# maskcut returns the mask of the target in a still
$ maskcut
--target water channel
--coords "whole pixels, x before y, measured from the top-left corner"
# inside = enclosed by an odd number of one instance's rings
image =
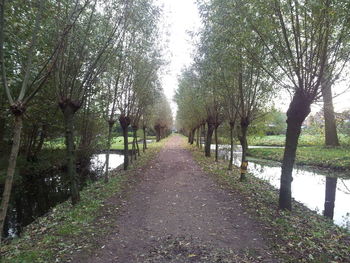
[[[5,229],[5,235],[11,237],[17,236],[21,232],[23,227],[33,222],[36,218],[44,215],[53,207],[69,198],[69,182],[65,177],[63,171],[53,170],[40,174],[31,174],[22,179],[22,181],[14,187],[11,197],[11,201]],[[298,201],[304,204],[309,208],[316,211],[321,215],[324,208],[326,176],[334,175],[338,172],[323,170],[313,170],[303,167],[297,167],[294,170],[292,188],[292,196]],[[334,213],[334,223],[350,230],[350,179],[343,179],[339,178],[337,183]],[[250,173],[257,177],[267,181],[272,185],[279,189],[281,168],[279,162],[265,162],[261,160],[250,160],[248,168]],[[96,181],[103,173],[103,169],[105,162],[106,153],[94,154],[89,165],[89,171],[82,176],[81,185],[84,186],[89,181]],[[109,166],[111,170],[123,164],[123,155],[120,153],[111,152]],[[234,155],[234,164],[239,166],[241,152],[239,146],[236,145]],[[227,158],[229,154],[229,146],[224,145],[220,145],[220,155]],[[213,150],[216,145],[212,145]]]
[[[340,172],[336,172],[331,170],[321,169],[314,169],[307,167],[296,166],[293,171],[292,196],[295,200],[302,203],[312,210],[313,210],[320,214],[323,214],[325,199],[326,178],[330,176],[340,176],[337,181],[335,198],[334,215],[333,219],[334,223],[349,230],[350,230],[350,179],[342,179],[341,177],[346,175]],[[280,186],[281,164],[277,162],[266,161],[252,158],[249,161],[248,171],[253,175],[268,182],[278,190]],[[241,146],[235,146],[234,151],[234,164],[240,167],[241,153]],[[219,145],[220,155],[226,159],[229,159],[229,145]],[[251,148],[263,148],[263,146],[251,146]],[[211,145],[211,150],[215,149],[215,145]]]

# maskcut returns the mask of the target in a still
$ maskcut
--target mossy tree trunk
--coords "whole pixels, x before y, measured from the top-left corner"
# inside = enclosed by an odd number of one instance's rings
[[[80,200],[79,186],[77,173],[76,170],[75,147],[74,142],[74,116],[78,109],[80,108],[79,103],[76,103],[68,99],[63,102],[60,102],[60,107],[63,113],[64,118],[65,136],[66,153],[67,167],[67,175],[70,181],[70,185],[71,199],[73,205],[76,205]]]
[[[240,181],[242,181],[246,180],[246,166],[243,164],[247,163],[247,151],[248,147],[247,138],[247,133],[250,122],[248,117],[242,117],[241,120],[240,125],[241,133],[239,138],[242,149],[241,168],[242,166],[240,177]]]
[[[143,126],[143,151],[144,153],[147,148],[147,137],[146,130],[146,126]]]
[[[323,85],[322,88],[322,93],[324,105],[324,110],[325,132],[325,145],[328,146],[333,147],[340,146],[340,145],[337,132],[335,116],[334,111],[333,101],[332,94],[331,85],[327,83],[327,84]]]
[[[13,134],[12,145],[10,154],[9,159],[4,188],[2,195],[0,210],[0,245],[1,243],[1,239],[4,228],[5,221],[9,203],[13,182],[18,154],[20,146],[20,142],[22,129],[23,125],[23,116],[25,109],[19,105],[12,108],[12,112],[15,117],[13,129]]]
[[[129,155],[128,144],[128,128],[130,124],[130,119],[129,117],[122,114],[121,114],[119,118],[119,121],[122,129],[124,141],[124,170],[127,170],[129,165],[129,158],[128,153]]]
[[[209,121],[206,123],[208,124],[208,128],[206,136],[205,147],[205,155],[206,157],[210,157],[211,155],[211,151],[210,146],[211,148],[212,137],[215,127],[214,123],[213,123]]]
[[[287,128],[285,146],[282,164],[282,169],[280,185],[279,200],[279,208],[285,210],[292,210],[291,190],[291,186],[293,178],[292,175],[293,167],[295,162],[296,152],[298,141],[301,131],[301,126],[303,122],[311,110],[310,109],[311,101],[306,98],[301,92],[296,92],[293,97],[292,101],[287,112]]]
[[[108,130],[107,141],[106,158],[106,168],[104,180],[107,183],[109,180],[109,164],[110,150],[111,146],[112,132],[113,127],[115,123],[115,120],[110,119],[108,122]]]
[[[231,170],[232,170],[233,166],[233,153],[234,141],[234,137],[233,135],[235,123],[234,122],[230,122],[230,156],[228,169]]]

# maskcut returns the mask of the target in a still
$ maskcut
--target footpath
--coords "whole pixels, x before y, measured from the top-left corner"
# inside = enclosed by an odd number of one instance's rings
[[[133,189],[126,200],[115,214],[115,226],[110,226],[111,232],[102,240],[98,249],[89,253],[83,252],[75,255],[72,262],[80,263],[135,262],[279,262],[270,258],[268,243],[260,229],[259,224],[249,217],[242,207],[239,199],[219,185],[199,167],[188,150],[184,149],[183,140],[180,136],[172,136],[157,156],[142,172],[140,181]]]

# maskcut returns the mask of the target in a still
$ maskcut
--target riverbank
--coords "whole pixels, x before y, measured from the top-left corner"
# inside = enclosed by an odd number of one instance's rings
[[[4,263],[25,262],[68,262],[70,255],[75,252],[84,249],[88,250],[94,248],[99,240],[103,239],[105,234],[109,232],[109,226],[112,221],[116,219],[115,215],[111,215],[112,211],[117,211],[120,204],[107,202],[109,198],[118,194],[123,195],[127,194],[128,187],[134,183],[137,179],[134,175],[151,160],[153,159],[163,146],[164,141],[149,145],[149,149],[135,162],[135,160],[128,171],[115,171],[111,179],[107,184],[100,180],[87,186],[81,193],[81,202],[73,208],[69,200],[56,206],[45,216],[39,218],[27,227],[20,237],[13,240],[8,244],[3,245],[0,249],[0,257]]]
[[[340,171],[350,171],[350,147],[346,147],[328,148],[320,146],[310,146],[306,147],[298,147],[296,155],[296,164],[301,165],[315,166],[318,167],[332,169]],[[248,151],[248,155],[255,158],[271,160],[281,162],[283,158],[284,148],[250,148]]]
[[[300,203],[293,201],[293,212],[284,212],[278,210],[278,191],[265,181],[256,178],[248,174],[247,177],[247,182],[239,183],[239,170],[237,169],[231,172],[227,170],[227,162],[221,161],[217,163],[211,158],[204,157],[203,152],[199,151],[196,147],[190,147],[195,159],[204,170],[212,175],[225,187],[231,190],[234,195],[240,196],[242,205],[246,209],[246,213],[250,214],[263,224],[264,233],[272,239],[271,253],[276,257],[280,258],[285,262],[350,262],[350,234],[346,230],[336,226],[329,220],[308,209]]]
[[[279,146],[284,147],[285,143],[285,135],[268,135],[264,136],[249,136],[248,139],[248,144],[250,145],[263,146]],[[305,134],[301,134],[298,141],[298,146],[323,146],[325,140],[324,135],[321,134],[317,135]],[[339,140],[341,145],[344,146],[350,146],[350,136],[343,134],[338,134]]]

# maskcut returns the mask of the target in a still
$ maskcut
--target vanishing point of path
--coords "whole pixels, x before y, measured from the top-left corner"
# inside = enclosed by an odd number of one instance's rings
[[[121,213],[116,211],[117,221],[115,232],[107,235],[100,248],[89,257],[78,255],[72,262],[102,263],[113,262],[127,263],[132,262],[241,262],[241,258],[247,253],[257,258],[263,262],[272,262],[268,254],[268,247],[258,224],[245,213],[240,201],[233,193],[221,187],[197,165],[189,151],[183,148],[183,139],[179,136],[172,136],[165,146],[147,168],[142,171],[141,180],[135,187],[121,208]]]

